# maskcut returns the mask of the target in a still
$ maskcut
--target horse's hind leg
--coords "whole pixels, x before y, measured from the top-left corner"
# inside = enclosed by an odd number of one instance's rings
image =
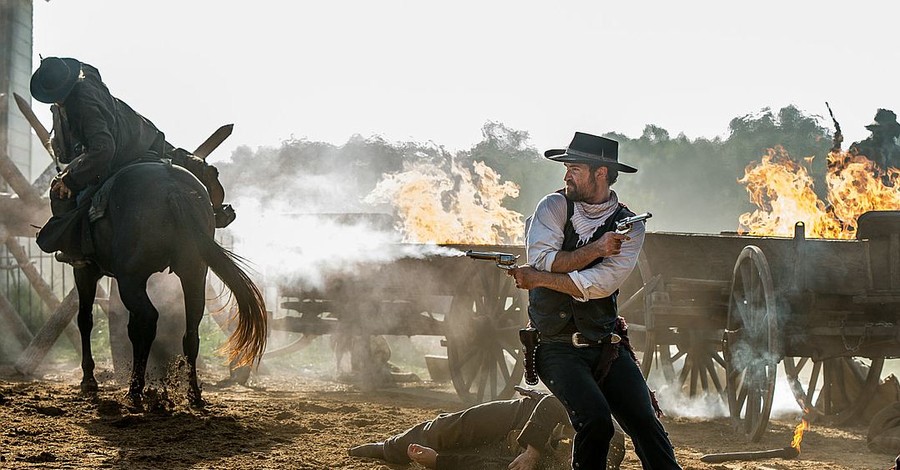
[[[159,317],[159,313],[150,300],[146,290],[148,277],[122,277],[118,278],[121,300],[129,312],[128,335],[133,345],[133,364],[131,380],[129,390],[129,396],[135,405],[140,404],[142,394],[145,383],[145,377],[148,359],[151,347],[156,335],[157,322]]]
[[[94,264],[89,264],[85,267],[74,269],[74,276],[79,299],[79,306],[77,318],[77,323],[81,337],[82,357],[81,364],[83,376],[80,388],[83,393],[95,393],[99,388],[94,376],[95,363],[92,357],[91,340],[91,335],[93,324],[93,309],[97,288],[97,283],[101,277],[99,270]]]
[[[189,365],[189,380],[190,384],[189,397],[190,403],[194,406],[201,407],[205,404],[201,397],[201,392],[198,379],[196,363],[199,351],[199,325],[203,317],[205,304],[206,270],[204,265],[203,269],[198,269],[185,273],[178,273],[181,281],[184,295],[186,320],[185,331],[183,339],[183,350]]]

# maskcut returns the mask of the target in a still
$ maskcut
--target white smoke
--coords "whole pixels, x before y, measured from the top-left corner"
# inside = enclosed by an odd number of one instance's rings
[[[267,283],[288,284],[309,289],[326,288],[328,280],[355,273],[369,265],[391,263],[402,258],[423,258],[433,256],[463,256],[462,251],[430,244],[401,244],[401,237],[384,218],[390,219],[389,215],[365,214],[352,215],[344,214],[298,213],[293,208],[277,203],[263,204],[255,199],[242,199],[236,203],[240,208],[240,215],[230,228],[234,241],[234,251],[250,261],[265,278]]]

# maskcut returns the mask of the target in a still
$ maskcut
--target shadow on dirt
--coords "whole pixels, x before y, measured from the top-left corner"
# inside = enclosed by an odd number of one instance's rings
[[[224,415],[220,411],[198,410],[168,412],[158,411],[135,412],[117,401],[100,399],[96,404],[99,417],[83,425],[88,433],[104,441],[104,447],[118,450],[117,457],[108,457],[105,463],[115,467],[183,469],[199,466],[215,466],[217,461],[236,455],[259,455],[262,459],[273,447],[290,443],[289,436],[296,436],[315,431],[295,423],[285,422],[266,422],[265,428],[258,426],[259,420],[250,425],[234,416]]]

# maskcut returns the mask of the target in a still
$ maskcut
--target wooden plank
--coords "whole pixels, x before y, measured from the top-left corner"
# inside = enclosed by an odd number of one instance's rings
[[[32,188],[31,184],[24,176],[7,154],[5,148],[0,148],[0,175],[6,181],[16,194],[27,203],[31,205],[36,205],[41,203],[40,194]]]
[[[713,290],[718,291],[723,290],[730,290],[731,280],[697,279],[687,278],[680,278],[676,277],[667,280],[667,286],[668,290],[684,289],[687,290]]]
[[[653,311],[655,328],[678,327],[687,327],[699,329],[722,329],[725,327],[727,314],[717,310],[687,309],[679,309],[664,311]]]
[[[889,249],[889,258],[888,275],[890,279],[890,289],[900,289],[900,234],[896,233],[890,234]]]
[[[57,310],[60,304],[60,302],[50,287],[39,273],[33,262],[28,256],[24,248],[13,237],[6,237],[5,244],[8,250],[14,257],[17,261],[19,267],[25,275],[34,290],[51,311]],[[81,338],[76,326],[71,323],[64,326],[64,332],[75,350],[80,356],[81,352]]]
[[[58,305],[56,310],[29,343],[14,365],[15,369],[23,375],[31,375],[41,363],[60,335],[65,329],[72,326],[73,317],[77,314],[79,301],[77,290],[73,288],[65,298]],[[104,296],[105,292],[102,286],[98,286],[98,293]],[[79,334],[78,351],[81,351]]]
[[[33,335],[17,312],[14,307],[4,295],[0,294],[0,319],[5,330],[10,332],[19,343],[22,348],[27,347],[33,339]]]
[[[73,288],[58,306],[56,310],[37,333],[34,338],[16,362],[15,367],[18,372],[24,375],[31,375],[43,360],[62,332],[72,321],[78,310],[78,295],[77,290]]]
[[[853,296],[852,299],[854,303],[861,304],[900,304],[900,291],[872,291],[862,295]],[[900,305],[894,305],[892,306],[887,306],[884,308],[900,312]]]
[[[666,283],[675,278],[702,279],[725,282],[730,281],[735,261],[743,248],[749,245],[759,246],[764,253],[770,266],[776,289],[792,287],[799,278],[806,275],[805,284],[809,289],[819,292],[830,292],[853,295],[863,293],[867,287],[865,243],[854,240],[838,240],[808,239],[804,241],[796,241],[790,238],[651,232],[645,236],[644,251],[653,273],[662,273]]]
[[[841,336],[845,337],[849,340],[855,341],[857,337],[873,337],[877,336],[892,337],[896,336],[898,329],[896,326],[858,326],[828,327],[821,326],[806,329],[802,332],[795,333],[801,336],[807,336],[811,337],[820,336]]]
[[[645,292],[653,292],[660,280],[662,276],[657,274],[647,283],[635,292],[634,294],[618,307],[618,312],[626,312],[632,305],[636,305],[635,302],[638,298],[643,299],[645,296]]]

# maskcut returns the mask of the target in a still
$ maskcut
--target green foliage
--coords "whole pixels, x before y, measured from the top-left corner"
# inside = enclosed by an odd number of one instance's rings
[[[530,143],[528,132],[509,128],[501,123],[487,122],[482,129],[483,139],[470,149],[452,154],[434,143],[405,142],[389,143],[378,137],[363,138],[355,135],[343,146],[294,139],[283,142],[280,148],[261,148],[254,152],[245,147],[235,151],[231,161],[220,166],[223,182],[230,192],[230,197],[251,196],[263,201],[289,200],[288,205],[298,212],[371,212],[390,208],[373,208],[360,202],[386,174],[402,170],[406,164],[422,161],[441,164],[453,160],[471,166],[472,162],[483,161],[505,179],[520,185],[520,197],[506,201],[506,207],[529,216],[539,199],[562,186],[563,165],[546,160]],[[620,142],[620,160],[638,167],[639,173],[632,175],[621,175],[614,188],[633,211],[653,211],[652,230],[717,232],[736,229],[738,216],[751,209],[745,190],[737,181],[751,162],[758,161],[768,148],[781,145],[796,159],[813,156],[813,176],[824,175],[824,158],[831,144],[830,132],[818,123],[818,117],[805,114],[794,106],[787,106],[776,113],[769,109],[731,119],[728,138],[690,139],[681,133],[673,138],[669,130],[648,123],[640,137],[633,138],[617,133],[604,134]]]
[[[527,216],[532,213],[537,202],[548,193],[563,187],[562,177],[563,171],[561,165],[546,159],[528,143],[529,135],[526,131],[513,130],[500,123],[488,122],[482,128],[483,139],[470,150],[462,154],[464,158],[473,161],[482,161],[500,174],[504,179],[517,183],[520,188],[519,198],[507,202],[504,206]]]
[[[751,209],[745,189],[737,182],[748,165],[759,160],[768,148],[781,145],[796,159],[814,155],[813,175],[824,175],[824,158],[831,144],[831,137],[827,129],[819,125],[815,116],[805,115],[795,107],[789,105],[775,114],[770,109],[763,109],[760,113],[734,118],[729,125],[730,134],[726,139],[689,139],[682,134],[673,139],[666,130],[649,124],[640,138],[632,139],[620,134],[607,134],[620,142],[620,159],[639,167],[638,174],[621,177],[615,187],[634,211],[653,211],[652,230],[696,231],[716,233],[723,230],[736,230],[738,215]]]

